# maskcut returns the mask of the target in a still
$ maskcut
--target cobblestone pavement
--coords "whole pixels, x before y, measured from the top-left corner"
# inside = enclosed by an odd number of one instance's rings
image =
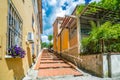
[[[42,55],[39,55],[38,59],[35,65],[33,65],[33,66],[30,70],[29,68],[28,74],[22,79],[25,80],[120,80],[120,78],[101,78],[93,76],[87,73],[85,73],[85,72],[70,64],[68,63],[70,62],[67,62],[59,58],[53,54],[48,52],[49,51],[43,51]]]

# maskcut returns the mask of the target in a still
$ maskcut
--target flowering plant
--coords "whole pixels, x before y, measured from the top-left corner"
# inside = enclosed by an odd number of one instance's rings
[[[9,55],[11,55],[13,57],[17,57],[18,56],[22,58],[24,58],[25,54],[26,54],[24,50],[20,47],[16,45],[14,47],[13,45],[10,49],[9,47],[8,53],[9,51]]]

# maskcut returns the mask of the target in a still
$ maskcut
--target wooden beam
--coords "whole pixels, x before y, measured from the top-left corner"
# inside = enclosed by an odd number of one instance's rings
[[[99,19],[91,17],[83,16],[82,16],[80,17],[84,19],[95,20],[101,20]]]

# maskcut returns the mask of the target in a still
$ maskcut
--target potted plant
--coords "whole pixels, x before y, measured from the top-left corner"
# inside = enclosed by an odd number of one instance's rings
[[[24,58],[26,54],[24,50],[25,49],[23,49],[20,47],[16,45],[14,46],[13,46],[10,48],[9,48],[8,52],[10,53],[8,54],[15,58],[16,57]]]

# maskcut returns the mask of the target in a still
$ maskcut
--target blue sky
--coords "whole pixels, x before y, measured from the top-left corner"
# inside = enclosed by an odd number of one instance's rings
[[[86,2],[83,0],[42,0],[42,9],[43,23],[43,33],[41,37],[42,37],[42,41],[45,42],[49,42],[47,38],[48,35],[53,34],[53,29],[52,25],[56,18],[57,17],[64,17],[66,15],[70,15],[78,3],[79,4],[83,4]],[[100,1],[98,0],[90,0],[93,1]]]

